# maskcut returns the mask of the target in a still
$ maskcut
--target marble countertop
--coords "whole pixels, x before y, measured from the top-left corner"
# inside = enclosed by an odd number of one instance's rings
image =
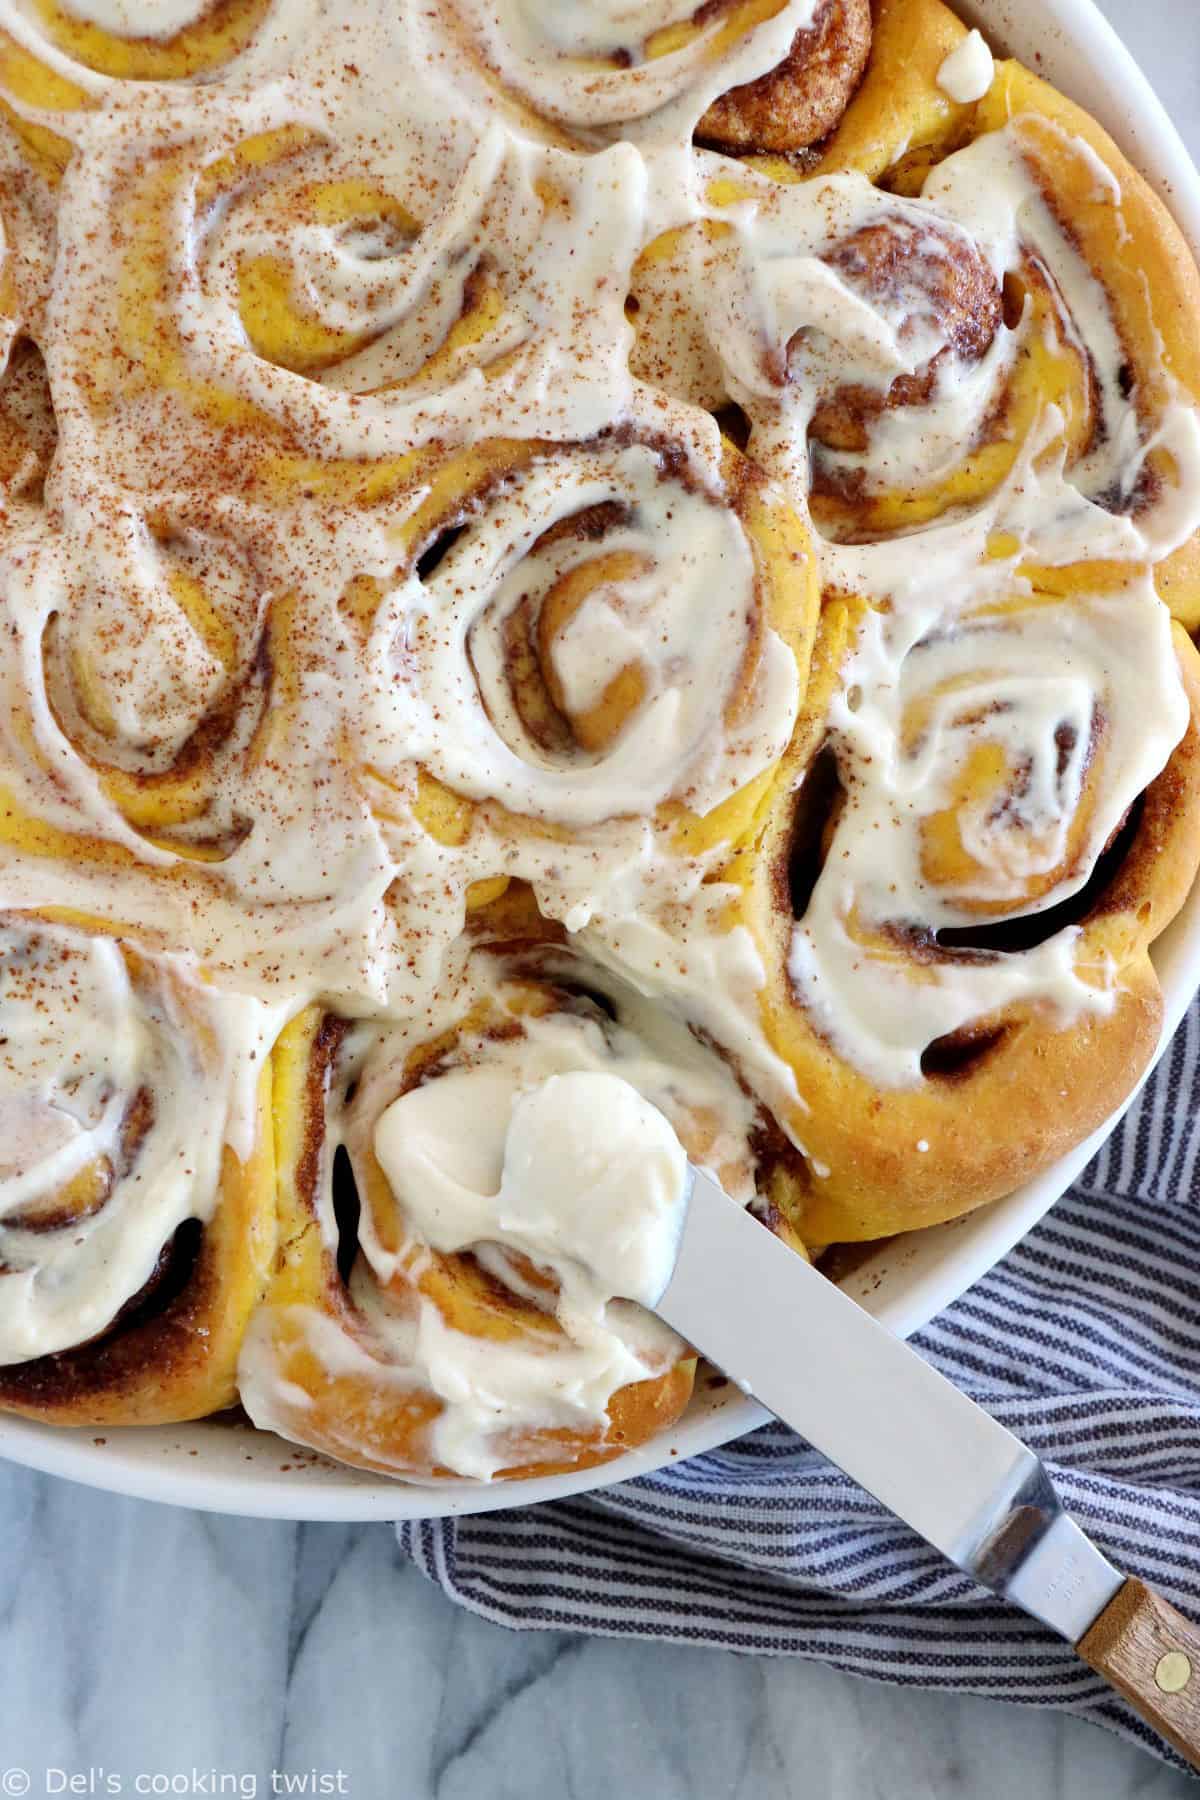
[[[460,1613],[400,1557],[390,1527],[281,1524],[225,1519],[122,1500],[0,1464],[0,1793],[282,1793],[348,1793],[362,1800],[684,1800],[784,1800],[919,1800],[967,1795],[976,1800],[1167,1800],[1196,1792],[1191,1783],[1088,1724],[988,1702],[890,1689],[811,1666],[693,1650],[512,1633]],[[1200,160],[1200,0],[1099,0],[1152,79]]]

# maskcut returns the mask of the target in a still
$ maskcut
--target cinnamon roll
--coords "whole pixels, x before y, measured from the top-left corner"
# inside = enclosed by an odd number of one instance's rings
[[[324,982],[363,989],[362,959],[372,951],[382,965],[396,932],[383,898],[393,876],[354,766],[337,760],[346,729],[328,702],[328,673],[313,674],[311,605],[295,594],[272,593],[262,569],[229,538],[191,525],[181,513],[149,521],[127,504],[89,525],[76,515],[69,529],[43,510],[12,535],[0,558],[0,584],[9,627],[0,646],[0,684],[4,692],[0,889],[6,906],[79,910],[129,932],[154,950],[198,954],[211,971],[271,998],[282,989],[303,994],[318,965]],[[319,781],[322,804],[310,804],[307,784]]]
[[[713,410],[736,404],[748,422],[749,452],[782,480],[806,487],[813,519],[826,537],[851,542],[894,536],[994,502],[1027,468],[1057,466],[1085,501],[1130,519],[1188,616],[1194,606],[1190,554],[1166,564],[1195,533],[1193,423],[1200,364],[1176,323],[1192,315],[1199,296],[1192,261],[1159,205],[1101,132],[1025,71],[1002,64],[960,144],[925,171],[919,194],[883,192],[830,155],[818,176],[709,167],[704,218],[651,243],[635,271],[636,369],[646,378]],[[1140,266],[1153,266],[1157,280],[1145,288],[1136,277]]]
[[[685,859],[714,859],[745,831],[786,742],[809,660],[816,605],[816,572],[809,539],[793,513],[731,445],[714,483],[681,444],[618,435],[557,451],[529,444],[481,446],[445,479],[407,527],[410,559],[388,596],[351,594],[383,701],[362,748],[394,827],[408,820],[410,869],[429,857],[439,880],[449,864],[476,881],[516,876],[533,882],[547,911],[578,924],[616,898],[602,874],[614,864],[627,901],[650,852],[667,880]]]
[[[8,915],[0,931],[0,990],[5,1047],[0,1069],[0,1110],[5,1126],[0,1185],[0,1405],[34,1418],[65,1424],[149,1424],[200,1417],[232,1403],[237,1354],[247,1319],[264,1290],[273,1254],[276,1222],[268,1057],[273,1028],[265,1009],[206,985],[184,961],[148,957],[126,941],[70,925]]]
[[[434,70],[442,59],[465,53],[476,73],[477,90],[493,105],[507,106],[524,125],[583,143],[608,142],[618,134],[654,141],[681,129],[740,151],[799,152],[826,136],[837,124],[861,76],[871,43],[870,0],[704,0],[638,0],[627,6],[607,0],[566,10],[544,0],[488,8],[473,0],[454,0],[427,53]]]
[[[793,1227],[810,1243],[878,1237],[956,1216],[1018,1185],[1103,1122],[1157,1046],[1162,1004],[1148,950],[1188,894],[1200,857],[1195,821],[1200,800],[1200,659],[1178,625],[1173,634],[1148,582],[1106,594],[1032,595],[923,632],[903,604],[861,617],[833,602],[820,653],[825,680],[776,786],[761,838],[727,872],[737,894],[729,920],[752,934],[768,973],[759,1001],[767,1035],[797,1084],[789,1125],[807,1153],[807,1184],[791,1188]]]
[[[279,1271],[246,1336],[238,1377],[243,1403],[256,1423],[359,1466],[426,1479],[436,1476],[510,1477],[603,1463],[678,1418],[691,1392],[695,1358],[652,1316],[596,1287],[558,1236],[552,1209],[522,1214],[512,1185],[522,1132],[555,1130],[554,1083],[586,1108],[589,1079],[617,1075],[696,1161],[717,1170],[728,1191],[747,1202],[783,1177],[795,1156],[723,1060],[679,1024],[571,949],[523,895],[480,912],[450,982],[422,1016],[403,1025],[347,1024],[313,1010],[288,1027],[276,1053],[282,1253]],[[594,1212],[615,1209],[608,1229],[619,1232],[620,1186],[584,1162],[573,1169]],[[551,1096],[548,1112],[528,1112],[537,1093]]]

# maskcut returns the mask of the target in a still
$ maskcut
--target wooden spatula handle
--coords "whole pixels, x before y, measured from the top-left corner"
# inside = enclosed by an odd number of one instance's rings
[[[1160,1735],[1169,1741],[1195,1768],[1200,1769],[1200,1630],[1140,1580],[1130,1577],[1076,1647],[1080,1657],[1111,1684]]]

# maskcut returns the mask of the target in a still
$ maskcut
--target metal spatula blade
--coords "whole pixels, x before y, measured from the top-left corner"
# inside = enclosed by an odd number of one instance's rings
[[[1120,1574],[1065,1511],[1039,1458],[730,1198],[706,1172],[695,1168],[674,1270],[655,1310],[695,1347],[977,1582],[1017,1605],[1062,1635],[1192,1762],[1200,1768],[1200,1632],[1140,1583]]]

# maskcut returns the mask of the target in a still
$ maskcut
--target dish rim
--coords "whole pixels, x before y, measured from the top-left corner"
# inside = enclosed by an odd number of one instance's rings
[[[765,1410],[730,1387],[709,1393],[661,1437],[596,1469],[487,1486],[458,1481],[422,1486],[337,1465],[246,1425],[217,1418],[177,1426],[64,1429],[0,1414],[0,1459],[115,1494],[225,1514],[289,1520],[353,1522],[464,1516],[596,1491],[730,1442],[766,1421]],[[1066,1191],[1127,1110],[1182,1019],[1200,983],[1200,882],[1196,883],[1180,915],[1151,951],[1164,993],[1164,1030],[1154,1060],[1126,1102],[1096,1133],[1015,1193],[960,1220],[894,1240],[868,1257],[842,1285],[900,1336],[909,1337],[987,1273]],[[1092,0],[950,0],[960,17],[982,28],[993,45],[1030,63],[1094,115],[1169,206],[1200,262],[1200,175],[1168,113],[1126,46]]]

